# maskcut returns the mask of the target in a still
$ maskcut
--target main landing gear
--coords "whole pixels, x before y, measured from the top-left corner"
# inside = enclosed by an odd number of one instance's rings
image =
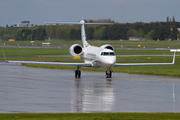
[[[78,65],[75,71],[75,78],[81,78],[81,70],[80,72],[79,67]]]
[[[77,68],[75,70],[75,78],[81,78],[81,71],[79,70],[79,66],[77,66]],[[111,68],[107,68],[106,74],[106,78],[111,78],[112,76],[112,69]]]
[[[111,78],[112,76],[112,70],[109,68],[107,68],[106,74],[106,78]]]

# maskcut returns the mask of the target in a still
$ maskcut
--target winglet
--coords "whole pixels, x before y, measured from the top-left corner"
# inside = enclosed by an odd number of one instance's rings
[[[9,62],[6,60],[6,57],[4,53],[3,48],[2,50],[5,61],[5,62]]]
[[[176,52],[174,52],[173,60],[172,64],[175,64],[175,56]]]
[[[175,56],[176,52],[180,52],[180,49],[171,49],[170,52],[174,52],[173,60],[172,64],[175,64]]]
[[[170,52],[180,52],[180,49],[170,49]]]

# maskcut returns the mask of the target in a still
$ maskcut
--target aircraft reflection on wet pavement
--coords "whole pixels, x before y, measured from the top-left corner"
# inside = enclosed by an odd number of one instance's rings
[[[74,99],[72,102],[73,105],[72,112],[109,112],[113,111],[115,104],[115,92],[113,87],[111,83],[111,81],[105,81],[102,83],[94,81],[93,82],[88,84],[88,85],[83,84],[81,80],[77,79],[75,85],[76,85],[76,89],[74,94],[72,94]]]

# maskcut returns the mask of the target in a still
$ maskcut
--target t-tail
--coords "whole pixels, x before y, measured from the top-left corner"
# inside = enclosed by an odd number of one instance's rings
[[[82,20],[78,23],[81,23],[81,37],[83,45],[84,48],[90,45],[88,43],[87,41],[85,29],[85,22],[86,21]]]
[[[85,29],[85,25],[114,25],[114,23],[86,23],[84,22],[86,21],[82,20],[79,22],[45,22],[45,24],[65,24],[74,25],[72,24],[77,25],[81,25],[81,35],[82,43],[84,48],[90,45],[89,44],[87,41]]]

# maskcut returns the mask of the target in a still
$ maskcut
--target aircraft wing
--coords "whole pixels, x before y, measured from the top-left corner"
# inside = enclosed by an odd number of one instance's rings
[[[70,66],[77,66],[84,67],[88,67],[93,66],[91,64],[87,63],[68,63],[54,62],[44,62],[30,61],[5,61],[8,63],[19,63],[32,64],[40,64],[53,65],[57,65]]]
[[[171,65],[175,64],[175,51],[174,54],[172,63],[123,63],[121,64],[122,63],[117,63],[113,66],[115,67],[122,66],[142,66],[155,65]]]
[[[57,65],[70,66],[74,66],[87,67],[91,67],[92,65],[93,64],[87,63],[68,63],[54,62],[45,62],[31,61],[13,61],[9,60],[11,61],[6,60],[6,57],[4,53],[3,48],[2,51],[6,62],[9,63],[18,63],[33,64],[40,64],[53,65]]]
[[[155,65],[173,65],[175,63],[124,63],[120,64],[122,63],[118,63],[114,65],[114,67],[123,66],[142,66]]]

